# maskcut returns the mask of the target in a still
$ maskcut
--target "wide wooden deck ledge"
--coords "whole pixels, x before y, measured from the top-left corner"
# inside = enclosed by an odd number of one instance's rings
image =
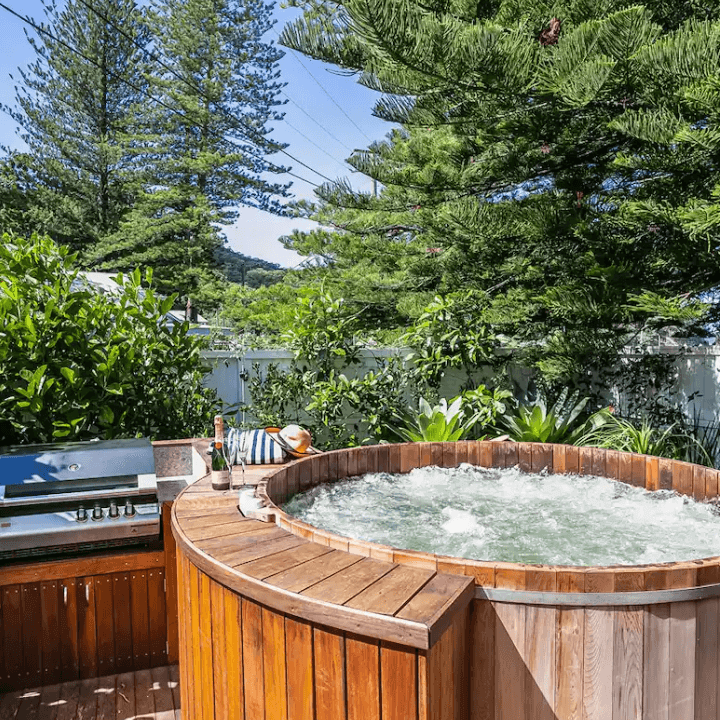
[[[201,573],[228,589],[277,612],[343,631],[419,649],[429,649],[437,642],[459,612],[467,609],[474,596],[473,578],[359,555],[349,551],[346,538],[344,548],[335,548],[326,543],[304,538],[276,524],[243,517],[238,508],[239,473],[235,473],[235,489],[220,492],[212,490],[208,474],[180,494],[173,507],[172,528],[181,552]],[[257,484],[260,497],[267,497],[267,481],[278,469],[272,466],[254,466],[245,471],[244,483]],[[287,525],[287,516],[278,510]],[[289,465],[303,465],[304,460]]]

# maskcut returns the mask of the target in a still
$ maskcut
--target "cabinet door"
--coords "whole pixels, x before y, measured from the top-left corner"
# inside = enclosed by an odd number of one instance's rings
[[[40,582],[40,605],[42,644],[42,685],[50,685],[60,682],[62,678],[61,664],[62,658],[60,624],[61,604],[63,600],[61,583],[53,580]]]
[[[60,595],[59,608],[59,638],[61,658],[61,681],[77,680],[80,676],[79,645],[78,638],[77,581],[74,577],[58,581]]]
[[[168,627],[165,570],[158,566],[144,569],[60,579],[54,578],[0,586],[0,693],[10,691],[161,666],[168,663],[167,647]]]
[[[22,585],[8,585],[0,589],[0,593],[2,605],[2,637],[3,653],[0,674],[2,681],[0,691],[7,691],[22,687],[24,674],[22,664],[22,608],[21,599]]]
[[[114,625],[114,579],[112,574],[94,576],[95,596],[95,607],[98,671],[98,676],[114,675],[116,671],[116,655]]]
[[[97,623],[95,609],[95,577],[84,577],[78,579],[76,596],[77,606],[77,616],[80,678],[84,679],[98,676],[97,650]]]

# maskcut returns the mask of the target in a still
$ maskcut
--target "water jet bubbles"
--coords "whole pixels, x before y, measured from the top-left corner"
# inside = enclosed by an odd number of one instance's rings
[[[444,532],[452,534],[473,534],[474,537],[484,534],[484,530],[472,513],[466,510],[453,508],[448,506],[442,509],[441,514],[445,519],[441,526]]]

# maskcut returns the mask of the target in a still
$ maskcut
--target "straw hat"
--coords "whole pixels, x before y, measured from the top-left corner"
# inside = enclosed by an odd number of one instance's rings
[[[303,428],[297,425],[288,425],[281,429],[274,427],[264,429],[286,452],[294,457],[304,457],[313,454],[318,454],[322,452],[312,447],[312,440],[310,432]]]

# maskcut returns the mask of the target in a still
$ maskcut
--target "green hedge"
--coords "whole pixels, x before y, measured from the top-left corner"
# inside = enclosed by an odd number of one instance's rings
[[[199,353],[205,341],[187,335],[187,324],[166,325],[165,314],[171,309],[174,298],[162,299],[149,288],[142,289],[140,272],[116,278],[120,285],[119,293],[102,295],[86,287],[72,287],[78,276],[73,255],[47,238],[20,239],[4,235],[0,255],[0,444],[144,436],[159,439],[204,435],[218,404],[214,391],[202,387],[202,379],[206,371]],[[148,271],[145,284],[152,280]]]

